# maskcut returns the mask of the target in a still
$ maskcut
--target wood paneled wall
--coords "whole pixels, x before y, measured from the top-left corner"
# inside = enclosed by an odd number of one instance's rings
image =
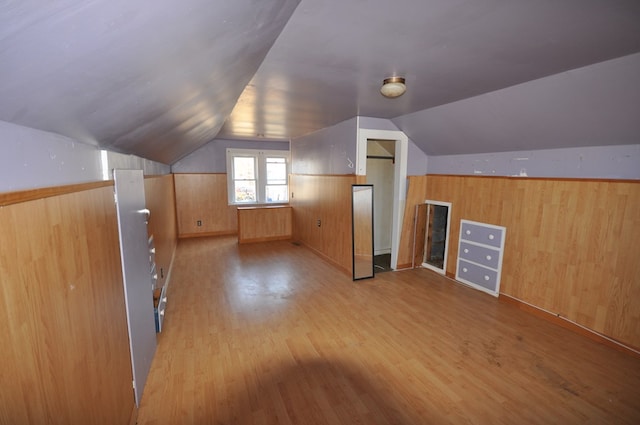
[[[290,191],[293,195],[290,200],[293,210],[293,238],[309,247],[351,275],[352,269],[352,256],[351,191],[352,185],[357,183],[356,175],[340,175],[336,176],[322,175],[294,175],[290,175]]]
[[[291,239],[292,233],[292,208],[289,206],[268,206],[264,207],[243,207],[237,209],[238,225],[238,243],[260,242]]]
[[[224,172],[219,174],[174,174],[175,183],[176,205],[179,237],[188,237],[233,234],[237,234],[237,217],[236,206],[228,206],[227,187],[227,176]],[[199,219],[201,222],[201,226],[196,225]]]
[[[145,195],[146,207],[152,212],[149,218],[148,229],[149,235],[153,235],[156,249],[155,261],[158,273],[157,287],[164,285],[170,269],[172,260],[177,246],[177,227],[174,180],[172,175],[165,175],[145,179],[144,183],[145,187]]]
[[[119,249],[117,220],[112,186],[83,190],[76,184],[75,192],[6,205],[0,208],[0,300],[0,341],[0,424],[127,424],[134,408],[131,368]]]
[[[417,178],[418,186],[426,183],[426,189],[418,203],[428,199],[452,202],[451,234],[447,272],[455,275],[460,221],[462,218],[504,226],[507,230],[500,292],[546,310],[636,348],[640,347],[640,264],[637,258],[637,249],[640,238],[640,181],[612,181],[431,175]],[[402,246],[410,246],[411,239],[403,240]],[[407,198],[407,208],[416,200]],[[413,218],[411,213],[404,223]]]

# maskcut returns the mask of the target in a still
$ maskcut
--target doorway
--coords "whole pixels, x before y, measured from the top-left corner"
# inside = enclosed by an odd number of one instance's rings
[[[368,139],[367,144],[366,183],[375,186],[374,199],[374,264],[376,272],[382,272],[391,270],[391,256],[393,212],[393,184],[395,164],[395,140],[382,140]]]
[[[402,131],[359,129],[356,157],[356,175],[363,176],[368,180],[367,158],[369,145],[369,141],[383,142],[387,149],[393,146],[393,177],[388,176],[385,181],[392,184],[391,196],[384,201],[374,200],[374,221],[376,218],[375,204],[385,202],[390,209],[391,220],[387,225],[386,233],[390,227],[390,238],[389,269],[394,270],[398,267],[397,261],[404,210],[406,199],[407,157],[408,147],[408,138]],[[374,193],[379,192],[378,187],[374,185]],[[383,156],[392,156],[383,152]],[[379,244],[380,250],[384,249]],[[381,147],[386,151],[385,147]]]

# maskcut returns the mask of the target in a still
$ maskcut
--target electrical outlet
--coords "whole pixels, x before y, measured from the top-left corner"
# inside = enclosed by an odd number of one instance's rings
[[[201,220],[197,220],[197,226],[200,227],[202,226],[202,222]]]
[[[164,278],[164,275],[163,268],[160,268],[160,277],[163,278]]]

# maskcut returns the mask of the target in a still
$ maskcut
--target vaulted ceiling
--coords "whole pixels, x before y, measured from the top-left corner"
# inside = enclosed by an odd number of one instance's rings
[[[390,119],[426,152],[432,155],[591,145],[640,143],[640,73],[640,16],[640,3],[636,0],[186,0],[59,0],[55,1],[19,0],[0,2],[0,120],[65,135],[76,140],[170,164],[216,138],[282,140],[299,137],[358,115]],[[398,99],[386,99],[378,93],[383,79],[394,74],[406,77],[408,92]]]

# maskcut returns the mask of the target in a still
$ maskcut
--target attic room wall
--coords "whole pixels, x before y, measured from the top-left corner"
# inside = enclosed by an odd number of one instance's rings
[[[407,176],[417,175],[423,175],[427,173],[428,157],[409,137],[408,147]],[[379,118],[367,117],[358,117],[358,128],[362,129],[375,130],[400,131],[400,130],[391,120]]]
[[[171,169],[172,173],[221,173],[226,174],[226,148],[245,149],[286,150],[289,150],[289,141],[262,141],[240,140],[215,139],[187,156],[172,164]]]
[[[0,177],[0,226],[2,237],[0,263],[3,279],[2,290],[6,308],[2,312],[5,333],[2,337],[12,351],[4,350],[1,363],[7,371],[11,370],[11,384],[0,389],[0,416],[12,423],[128,423],[134,408],[131,368],[119,249],[117,220],[113,195],[113,182],[103,181],[100,149],[61,136],[0,121]],[[156,236],[156,263],[166,271],[161,284],[166,282],[176,242],[173,176],[168,174],[145,179],[146,206],[152,211],[148,230]],[[169,172],[168,166],[132,156],[108,152],[111,165]],[[97,387],[100,391],[86,391]]]
[[[112,182],[98,182],[70,193],[63,193],[38,199],[31,199],[32,191],[28,191],[26,200],[0,193],[0,272],[2,276],[0,291],[3,307],[0,311],[2,348],[0,355],[3,383],[0,387],[0,422],[10,424],[44,423],[57,424],[127,424],[134,408],[134,400],[131,387],[132,377],[118,237],[118,229]]]
[[[640,144],[632,145],[556,149],[512,152],[503,152],[484,154],[433,156],[429,157],[429,174],[523,176],[569,178],[640,179]]]
[[[226,149],[230,147],[242,149],[289,150],[289,142],[215,139],[204,146],[173,164],[172,168],[175,178],[178,231],[180,237],[190,237],[237,234],[237,207],[228,205],[226,165]]]
[[[291,141],[292,162],[291,191],[294,195],[290,202],[293,207],[294,221],[293,237],[316,251],[344,269],[351,270],[351,184],[367,182],[365,176],[355,176],[355,163],[358,128],[367,129],[399,131],[390,120],[370,117],[357,117],[306,136]],[[409,140],[408,174],[425,175],[427,168],[427,155],[418,148],[413,142]],[[316,226],[320,219],[321,227]]]
[[[79,142],[70,138],[51,133],[0,121],[0,142],[2,146],[2,155],[0,155],[0,192],[4,192],[98,181],[103,180],[101,152],[99,147]],[[146,174],[165,174],[169,172],[169,166],[133,156],[108,152],[110,167],[144,169]]]
[[[320,130],[310,135],[292,140],[291,144],[292,160],[292,173],[290,180],[291,204],[293,208],[293,239],[299,241],[348,273],[351,274],[351,185],[356,183],[355,166],[357,135],[357,119],[353,118],[331,127]]]
[[[636,301],[640,298],[640,267],[635,248],[640,237],[640,181],[626,180],[572,179],[435,175],[410,177],[409,194],[415,203],[430,199],[452,202],[452,215],[447,275],[455,277],[460,218],[507,227],[500,292],[636,348],[640,348],[640,307]]]

